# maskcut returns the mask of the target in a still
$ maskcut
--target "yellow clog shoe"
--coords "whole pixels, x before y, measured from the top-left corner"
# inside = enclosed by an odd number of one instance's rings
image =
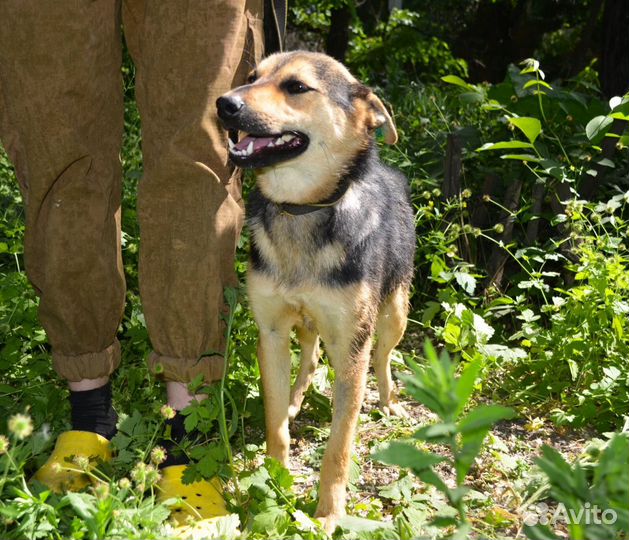
[[[171,506],[171,519],[176,525],[183,526],[189,524],[191,517],[193,522],[216,517],[229,515],[222,494],[222,487],[220,482],[216,477],[209,481],[205,480],[184,484],[181,477],[187,465],[174,465],[166,467],[162,470],[162,477],[158,485],[159,491],[158,500],[163,501],[176,498],[177,502]]]
[[[109,440],[96,433],[84,431],[68,431],[59,435],[52,453],[46,462],[35,474],[33,478],[43,484],[56,493],[62,493],[68,491],[79,491],[91,483],[89,475],[83,469],[86,465],[88,470],[92,469],[101,461],[111,461],[111,449]],[[70,460],[74,455],[74,461]],[[82,459],[85,463],[81,463]]]

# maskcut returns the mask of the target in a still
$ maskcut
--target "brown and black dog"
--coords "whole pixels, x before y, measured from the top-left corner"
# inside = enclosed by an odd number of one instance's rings
[[[397,403],[390,367],[390,354],[405,332],[415,244],[414,222],[407,179],[380,162],[375,141],[376,130],[381,132],[389,145],[397,141],[395,126],[385,107],[375,94],[354,78],[343,65],[323,54],[298,51],[269,56],[251,73],[248,83],[217,99],[218,116],[230,134],[230,160],[239,167],[256,169],[256,188],[248,199],[247,211],[252,237],[251,259],[248,274],[249,300],[260,331],[258,354],[263,386],[268,454],[287,465],[289,452],[289,422],[298,412],[318,362],[320,335],[335,373],[331,435],[322,461],[317,515],[330,532],[344,511],[352,444],[363,398],[373,337],[378,336],[373,358],[382,408],[389,414],[404,415],[404,409]],[[290,344],[293,328],[301,345],[301,366],[292,390]]]

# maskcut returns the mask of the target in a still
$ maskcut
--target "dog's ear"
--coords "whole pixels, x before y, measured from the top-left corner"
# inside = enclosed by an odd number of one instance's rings
[[[397,132],[393,121],[388,111],[380,99],[371,91],[369,92],[365,99],[366,99],[368,106],[368,129],[377,131],[382,129],[383,135],[383,139],[385,143],[392,145],[396,143],[398,139]]]

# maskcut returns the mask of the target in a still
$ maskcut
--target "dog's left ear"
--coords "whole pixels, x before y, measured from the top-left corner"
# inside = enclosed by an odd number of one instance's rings
[[[382,130],[384,137],[383,139],[386,144],[392,145],[396,143],[398,139],[397,132],[393,121],[389,113],[383,103],[371,90],[365,99],[368,105],[368,128],[371,130]]]

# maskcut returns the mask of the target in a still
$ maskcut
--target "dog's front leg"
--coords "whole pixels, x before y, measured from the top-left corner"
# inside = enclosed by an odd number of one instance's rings
[[[291,361],[290,350],[290,333],[299,318],[294,309],[283,300],[273,282],[261,274],[251,271],[248,277],[249,300],[259,329],[258,358],[262,382],[265,414],[267,449],[267,454],[279,461],[287,467],[290,440],[288,422],[288,410],[289,406]]]
[[[268,455],[278,460],[287,468],[290,441],[289,428],[289,418],[288,414],[290,393],[290,371],[291,365],[290,348],[290,329],[277,329],[271,330],[261,327],[258,348],[258,356],[264,395],[267,451]]]
[[[352,346],[338,347],[328,347],[328,352],[336,374],[333,397],[333,416],[329,441],[323,459],[320,478],[319,499],[316,515],[321,521],[327,533],[332,533],[339,518],[345,513],[346,488],[348,480],[353,440],[365,389],[371,343],[371,339],[367,339],[358,352],[352,351]]]

